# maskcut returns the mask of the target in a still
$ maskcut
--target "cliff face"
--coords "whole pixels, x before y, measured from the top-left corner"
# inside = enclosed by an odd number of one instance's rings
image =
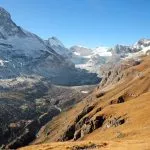
[[[124,147],[129,148],[138,149],[137,144],[140,149],[143,145],[143,148],[149,148],[150,138],[149,139],[150,131],[150,121],[149,117],[150,101],[149,102],[150,94],[150,56],[145,56],[140,58],[138,62],[134,60],[124,61],[122,63],[112,67],[107,73],[103,72],[108,80],[104,83],[101,83],[94,91],[92,94],[87,97],[81,102],[76,105],[71,109],[67,111],[62,113],[56,117],[41,130],[38,137],[32,144],[47,143],[47,147],[54,147],[55,144],[52,142],[64,141],[70,141],[64,144],[59,142],[56,147],[61,148],[63,144],[63,146],[69,145],[69,147],[73,149],[74,146],[80,147],[89,146],[89,141],[92,141],[93,149],[97,147],[114,149],[117,148],[123,149]],[[36,148],[36,146],[31,146],[32,149]],[[117,144],[118,139],[121,143]],[[45,145],[37,145],[41,147]],[[71,141],[77,141],[72,143]],[[22,148],[27,150],[28,148]]]

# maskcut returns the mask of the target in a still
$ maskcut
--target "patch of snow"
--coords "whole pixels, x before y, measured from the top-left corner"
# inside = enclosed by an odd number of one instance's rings
[[[128,53],[128,56],[124,59],[137,58],[142,55],[145,55],[148,50],[150,50],[150,46],[146,47],[143,47],[141,51],[133,53]]]
[[[142,50],[142,51],[145,55],[147,51],[150,50],[150,46],[146,47],[145,46]]]
[[[85,94],[89,93],[89,91],[81,91],[81,93]]]
[[[112,56],[112,53],[108,51],[110,49],[107,47],[98,47],[94,49],[93,48],[93,53],[96,54],[98,54],[100,56]]]
[[[75,67],[78,68],[88,70],[89,72],[98,73],[99,71],[100,66],[104,63],[106,57],[107,60],[107,58],[112,56],[112,53],[110,52],[108,47],[98,47],[94,49],[86,48],[82,46],[75,46],[71,47],[71,49],[72,51],[75,56],[75,58],[73,55],[72,60],[75,63]]]
[[[77,47],[81,48],[90,49],[88,47],[81,45],[76,45]]]
[[[75,55],[80,56],[81,54],[77,52],[73,52]]]
[[[61,112],[62,112],[62,109],[56,105],[54,107]]]
[[[0,66],[5,66],[5,63],[8,63],[10,61],[1,60],[0,58]]]

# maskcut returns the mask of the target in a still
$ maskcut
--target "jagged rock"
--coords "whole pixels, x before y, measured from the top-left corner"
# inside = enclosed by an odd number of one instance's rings
[[[104,96],[104,92],[100,92],[96,94],[96,98],[98,98]]]
[[[69,126],[65,132],[61,140],[64,141],[70,140],[74,138],[75,128],[75,124],[74,124],[70,126]]]
[[[38,121],[39,121],[40,126],[42,126],[48,122],[52,117],[57,115],[61,112],[60,111],[56,109],[53,109],[49,112],[45,113],[39,117]]]
[[[88,113],[93,110],[94,106],[86,106],[83,110],[77,117],[75,121],[76,123],[84,116]]]
[[[81,136],[81,130],[77,130],[76,132],[75,130],[74,137],[73,139],[76,140],[80,138]]]
[[[125,101],[123,96],[120,96],[118,99],[117,103],[123,103]]]
[[[102,126],[104,121],[105,121],[105,118],[102,116],[96,116],[95,120],[90,120],[89,117],[85,117],[80,120],[76,125],[75,123],[75,131],[76,129],[74,136],[74,140],[76,140],[81,137],[81,138],[85,136],[85,135],[90,133],[94,130]]]
[[[127,61],[122,61],[110,62],[102,66],[101,65],[100,71],[101,69],[101,76],[103,76],[102,80],[100,84],[100,87],[102,87],[106,86],[110,84],[119,82],[122,78],[126,76],[132,75],[134,75],[130,73],[132,72],[126,72],[126,74],[124,74],[125,70],[126,70],[131,67],[134,66],[138,65],[142,62],[141,61],[140,59],[135,59],[133,58]]]
[[[83,118],[78,122],[76,123],[75,128],[77,130],[81,128],[85,123],[89,121],[89,117],[85,117]]]
[[[125,102],[125,100],[123,96],[119,96],[121,97],[118,97],[118,99],[111,100],[110,103],[110,104],[114,104],[123,103]]]
[[[102,110],[102,108],[100,106],[98,109],[97,107],[96,113]]]
[[[93,120],[94,130],[102,126],[105,120],[104,116],[96,116],[95,120]]]
[[[92,121],[88,123],[83,125],[83,126],[81,130],[81,137],[83,137],[87,134],[91,133],[93,131],[94,127],[94,125]]]
[[[106,125],[107,128],[114,127],[116,127],[125,123],[125,119],[120,117],[116,117],[118,118],[115,117],[113,118],[112,118],[109,120],[108,121]]]

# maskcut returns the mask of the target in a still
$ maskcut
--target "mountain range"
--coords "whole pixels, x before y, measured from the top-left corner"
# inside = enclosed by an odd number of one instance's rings
[[[11,16],[4,8],[0,7],[0,68],[1,72],[0,74],[0,78],[9,78],[16,77],[22,74],[37,74],[50,79],[52,83],[63,84],[68,84],[72,85],[79,84],[94,84],[99,82],[101,80],[93,73],[97,73],[99,76],[99,70],[100,66],[112,60],[119,60],[128,57],[132,57],[146,51],[149,47],[150,43],[150,40],[146,39],[142,39],[135,44],[131,46],[117,45],[113,48],[103,47],[99,47],[91,49],[81,46],[73,46],[70,48],[66,48],[61,41],[54,37],[49,38],[48,40],[44,40],[35,34],[29,32],[18,26],[12,21]]]
[[[132,45],[117,45],[113,47],[107,47],[101,46],[94,48],[90,48],[78,45],[68,48],[56,37],[52,37],[45,40],[15,24],[10,15],[4,8],[0,7],[0,149],[16,149],[29,144],[33,144],[33,149],[37,149],[36,144],[41,144],[49,143],[46,145],[39,145],[39,149],[46,149],[45,146],[51,149],[69,149],[73,150],[86,149],[108,148],[112,149],[119,148],[119,142],[117,147],[114,143],[120,141],[128,145],[130,138],[132,146],[143,143],[148,145],[149,129],[150,124],[148,114],[149,106],[149,100],[150,82],[149,78],[150,46],[150,39],[142,39]],[[32,146],[21,149],[32,149]],[[138,141],[132,141],[136,136]]]
[[[67,49],[57,39],[53,37],[48,39],[49,40],[44,40],[32,33],[25,30],[18,26],[12,21],[11,16],[4,8],[0,8],[0,66],[1,73],[0,74],[0,78],[10,78],[19,76],[22,74],[30,75],[35,74],[42,76],[52,81],[52,83],[59,84],[69,85],[92,84],[98,83],[100,80],[96,74],[88,73],[87,71],[75,68],[75,66],[70,60],[66,58],[69,54]]]

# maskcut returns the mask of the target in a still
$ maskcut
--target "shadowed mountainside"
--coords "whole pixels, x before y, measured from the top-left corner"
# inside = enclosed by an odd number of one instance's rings
[[[68,87],[52,85],[51,83],[44,79],[38,76],[22,76],[17,78],[1,80],[0,85],[1,92],[0,95],[0,145],[5,144],[11,143],[17,139],[18,137],[22,140],[20,146],[26,145],[34,139],[39,129],[49,121],[55,116],[59,114],[60,112],[65,110],[71,107],[78,102],[84,97],[91,92],[91,91],[95,86]],[[30,130],[28,134],[24,132],[29,129]],[[24,133],[24,138],[19,136],[23,136]],[[88,93],[84,93],[85,90]]]

